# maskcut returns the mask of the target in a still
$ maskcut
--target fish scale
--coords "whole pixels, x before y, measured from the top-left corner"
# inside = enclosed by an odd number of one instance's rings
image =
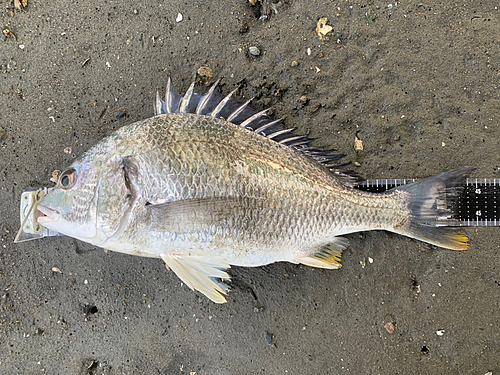
[[[223,98],[215,84],[205,95],[195,93],[193,83],[183,97],[176,93],[169,79],[165,101],[157,97],[154,117],[121,128],[89,150],[62,173],[56,187],[37,192],[32,204],[23,217],[18,242],[24,229],[29,233],[24,239],[42,237],[45,230],[70,236],[109,250],[135,255],[160,258],[187,286],[204,294],[214,302],[223,303],[228,289],[222,281],[230,277],[225,271],[230,265],[257,266],[283,261],[330,269],[340,268],[340,255],[349,243],[342,235],[365,230],[387,230],[450,249],[461,250],[468,248],[467,238],[460,228],[439,228],[434,225],[448,218],[470,167],[458,168],[412,184],[398,186],[383,193],[366,192],[354,187],[355,179],[337,162],[343,156],[311,147],[309,138],[295,134],[278,120],[270,119],[266,111],[256,112],[246,103],[239,103],[231,94]]]

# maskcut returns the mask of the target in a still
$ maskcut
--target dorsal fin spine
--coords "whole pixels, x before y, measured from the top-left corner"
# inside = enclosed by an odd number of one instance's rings
[[[279,124],[280,122],[281,124],[282,119],[277,119],[279,120],[275,120],[263,125],[260,127],[254,130],[257,134],[259,134],[268,129],[273,127],[274,126]]]
[[[218,79],[211,87],[208,92],[204,95],[202,100],[199,103],[196,110],[196,114],[203,114],[203,111],[206,105],[210,100],[218,89],[218,85],[220,81],[220,79]]]
[[[221,101],[214,109],[210,115],[212,117],[218,117],[219,114],[230,100],[231,100],[238,89],[236,89],[231,92],[225,97]]]
[[[244,121],[240,124],[241,127],[246,128],[253,122],[258,120],[264,116],[266,116],[270,109],[266,109],[253,115]]]
[[[162,110],[162,104],[163,106],[160,96],[159,91],[157,91],[156,94],[156,98],[154,108],[154,114],[155,116],[163,113]]]
[[[193,96],[194,92],[194,88],[195,82],[192,82],[192,83],[186,92],[181,102],[179,110],[180,113],[188,113],[187,110],[188,110],[191,99]]]
[[[165,96],[165,112],[161,112],[164,113],[177,113],[179,112],[179,108],[182,97],[175,89],[173,85],[170,76],[168,79],[166,91]]]
[[[266,136],[267,138],[272,139],[280,135],[288,133],[290,133],[294,130],[291,128],[287,129],[285,129],[278,131],[277,131]]]
[[[246,102],[236,109],[233,113],[228,116],[227,121],[231,122],[233,120],[247,107],[254,98],[252,97],[251,99]]]

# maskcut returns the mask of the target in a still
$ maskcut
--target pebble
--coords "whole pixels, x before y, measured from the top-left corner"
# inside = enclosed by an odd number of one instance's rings
[[[272,344],[274,339],[274,335],[268,332],[265,333],[265,338],[266,342],[270,345]]]
[[[202,83],[207,84],[211,81],[213,77],[213,73],[211,68],[206,66],[202,66],[197,70],[197,74]]]
[[[0,128],[0,143],[4,142],[7,138],[7,134],[5,130],[1,127]]]
[[[249,47],[249,53],[254,56],[259,56],[261,52],[260,52],[259,48],[255,47],[256,46],[253,46]]]

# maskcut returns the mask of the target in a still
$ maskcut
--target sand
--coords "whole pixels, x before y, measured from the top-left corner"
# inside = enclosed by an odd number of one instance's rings
[[[277,4],[266,20],[260,19],[262,9],[245,1],[29,1],[27,9],[11,11],[11,1],[0,1],[4,36],[0,43],[0,374],[414,374],[500,374],[500,228],[469,228],[470,250],[456,253],[382,231],[348,235],[351,245],[343,256],[343,269],[330,271],[283,263],[250,269],[235,267],[230,270],[233,280],[227,304],[217,305],[189,289],[158,260],[106,252],[65,236],[13,244],[19,225],[19,198],[23,188],[49,186],[52,170],[63,169],[82,153],[118,127],[152,116],[156,90],[164,91],[169,75],[180,92],[186,90],[201,66],[209,67],[226,94],[238,86],[241,101],[255,96],[254,109],[272,108],[274,118],[283,118],[287,126],[316,139],[316,145],[340,150],[358,173],[366,178],[423,178],[461,165],[476,166],[475,177],[499,178],[500,40],[500,4],[496,1],[402,1],[390,4],[382,1],[289,1]],[[334,29],[320,40],[315,25],[323,16]],[[365,147],[357,156],[353,146],[356,135]],[[258,47],[258,56],[250,54],[250,47]],[[197,91],[208,90],[202,83]]]

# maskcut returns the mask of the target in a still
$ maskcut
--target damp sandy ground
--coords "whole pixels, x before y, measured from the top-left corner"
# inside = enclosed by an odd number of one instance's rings
[[[63,168],[115,128],[152,116],[156,90],[164,90],[169,74],[180,91],[185,91],[201,66],[211,67],[214,79],[221,78],[223,94],[240,86],[239,99],[254,97],[253,105],[258,111],[268,107],[290,127],[317,140],[318,146],[338,148],[353,163],[357,158],[353,148],[355,135],[364,142],[356,172],[367,178],[401,178],[424,177],[462,165],[476,166],[475,177],[499,178],[500,102],[500,4],[496,1],[368,1],[290,1],[276,6],[267,20],[260,20],[261,9],[245,1],[30,1],[26,10],[11,12],[10,0],[1,0],[0,5],[2,30],[8,29],[0,42],[0,374],[433,374],[500,374],[500,228],[468,228],[472,248],[464,252],[448,251],[382,231],[349,235],[351,246],[343,255],[343,268],[335,272],[282,263],[253,269],[232,268],[233,282],[227,305],[216,305],[188,288],[158,260],[106,252],[70,238],[49,238],[16,245],[12,243],[19,224],[19,198],[23,187],[51,186],[51,171]],[[334,29],[321,41],[316,32],[316,23],[323,16]],[[248,47],[258,47],[260,55],[250,55]],[[393,323],[393,334],[384,326]]]

